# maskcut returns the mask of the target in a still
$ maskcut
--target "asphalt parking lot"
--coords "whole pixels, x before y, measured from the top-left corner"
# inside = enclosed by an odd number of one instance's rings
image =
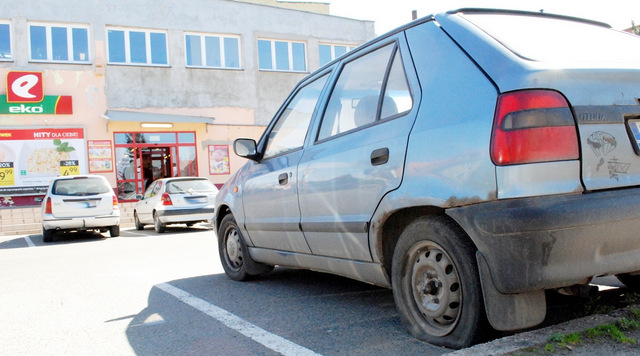
[[[4,317],[0,327],[1,355],[30,355],[37,354],[60,355],[206,355],[319,355],[443,355],[454,351],[417,341],[405,332],[397,316],[391,291],[337,276],[302,270],[279,268],[263,278],[244,283],[231,281],[224,274],[218,258],[214,232],[204,225],[191,229],[181,227],[170,229],[166,234],[156,234],[151,228],[141,231],[124,228],[119,238],[107,238],[108,234],[85,234],[63,237],[52,243],[44,244],[41,235],[7,236],[0,239],[0,313]],[[549,319],[546,324],[558,325],[583,318],[594,303],[570,298],[556,298],[548,309]],[[494,354],[501,350],[512,353],[515,345],[525,345],[545,337],[545,331],[540,331],[537,340],[535,330],[505,337],[485,345],[476,346],[471,354]],[[613,291],[600,297],[616,301],[615,287],[602,286]],[[510,340],[510,347],[500,346],[500,340]],[[603,284],[615,284],[612,279]]]

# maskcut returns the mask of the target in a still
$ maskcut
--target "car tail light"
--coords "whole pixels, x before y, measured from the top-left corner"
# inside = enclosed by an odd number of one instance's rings
[[[52,203],[51,198],[47,198],[45,205],[45,214],[52,214]]]
[[[118,200],[116,196],[114,194],[113,199],[113,210],[119,210]]]
[[[162,205],[172,205],[172,201],[170,196],[169,193],[165,192],[166,193],[163,193],[161,197]]]
[[[499,166],[550,161],[573,160],[579,158],[579,150],[577,132],[572,112],[567,101],[559,92],[548,90],[528,90],[508,93],[499,96],[494,119],[493,134],[491,144],[491,157],[494,163]]]

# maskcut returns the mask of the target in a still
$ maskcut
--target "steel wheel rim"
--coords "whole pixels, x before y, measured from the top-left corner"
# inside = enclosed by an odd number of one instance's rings
[[[240,237],[238,233],[237,229],[233,228],[229,229],[226,235],[225,248],[225,256],[230,267],[238,271],[242,266],[242,249],[240,243]]]
[[[445,336],[454,330],[460,318],[463,296],[459,275],[452,259],[439,244],[431,241],[424,241],[417,244],[409,251],[411,274],[409,282],[417,312],[426,323],[430,334],[437,336]]]

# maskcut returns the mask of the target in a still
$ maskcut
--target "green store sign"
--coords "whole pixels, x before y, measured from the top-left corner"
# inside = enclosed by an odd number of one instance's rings
[[[72,96],[45,96],[41,102],[35,103],[11,103],[7,102],[7,95],[0,95],[0,115],[21,115],[38,114],[61,115],[65,115],[72,114]]]

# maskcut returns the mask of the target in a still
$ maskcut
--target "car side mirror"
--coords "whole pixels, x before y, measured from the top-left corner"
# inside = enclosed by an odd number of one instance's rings
[[[144,196],[139,194],[136,194],[135,197],[137,200],[143,200],[144,198]]]
[[[244,138],[240,138],[235,140],[233,145],[235,154],[241,157],[256,161],[258,160],[257,144],[256,144],[255,140],[251,139]]]

